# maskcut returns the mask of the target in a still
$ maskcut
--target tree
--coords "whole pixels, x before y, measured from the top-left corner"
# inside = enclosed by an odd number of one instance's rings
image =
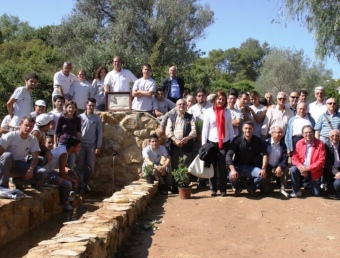
[[[124,65],[135,72],[139,70],[143,63],[148,62],[154,67],[168,67],[172,64],[179,66],[188,65],[199,57],[200,53],[196,48],[194,41],[204,36],[204,30],[214,22],[213,14],[208,5],[202,6],[197,0],[128,0],[124,1],[118,0],[78,0],[70,15],[64,19],[61,25],[53,29],[51,33],[53,43],[76,64],[89,71],[95,70],[99,65],[111,63],[112,55],[120,55],[125,61]]]
[[[324,64],[320,62],[318,63],[312,63],[310,59],[304,56],[303,50],[297,50],[286,48],[281,49],[273,48],[265,58],[261,70],[261,74],[257,82],[256,89],[263,94],[268,91],[275,95],[281,91],[288,93],[294,90],[304,89],[312,91],[315,86],[326,81],[326,80],[331,78],[332,74],[331,70],[326,70]]]
[[[27,22],[21,22],[17,16],[8,16],[7,14],[3,14],[0,18],[0,43],[5,42],[16,39],[28,40],[33,38],[34,36],[34,28],[30,26]]]
[[[314,33],[317,42],[316,49],[316,54],[323,58],[334,54],[340,61],[340,8],[339,1],[329,0],[283,0],[285,10],[288,18],[296,19],[303,22],[307,27],[309,31]]]

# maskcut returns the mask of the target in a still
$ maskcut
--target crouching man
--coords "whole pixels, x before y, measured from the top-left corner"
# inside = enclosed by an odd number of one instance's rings
[[[242,185],[240,179],[246,178],[250,178],[251,180],[250,184],[247,190],[251,196],[256,197],[256,189],[265,181],[266,177],[266,171],[268,162],[268,158],[267,149],[265,143],[258,137],[253,134],[254,126],[252,122],[246,121],[243,125],[242,129],[243,131],[243,135],[240,135],[234,138],[228,151],[226,157],[226,162],[230,169],[229,178],[233,187],[235,190],[234,194],[236,197],[240,195],[242,191]],[[262,158],[262,168],[260,168],[261,162]]]
[[[170,170],[170,159],[166,148],[159,144],[159,137],[155,134],[151,134],[149,141],[149,145],[143,149],[142,154],[144,159],[143,168],[148,165],[152,165],[153,163],[154,169],[154,175],[155,179],[159,182],[159,189],[162,194],[167,194],[171,189],[173,182],[172,176]],[[163,160],[161,165],[161,159]]]
[[[35,124],[35,120],[30,117],[23,117],[20,123],[18,131],[11,132],[4,134],[0,140],[0,187],[9,188],[9,178],[13,176],[13,182],[18,189],[24,185],[38,185],[43,183],[48,176],[48,171],[44,168],[38,166],[38,157],[40,150],[38,140],[34,136],[30,134]],[[30,163],[25,160],[28,154],[32,154],[32,159]]]
[[[276,126],[271,129],[271,137],[266,140],[267,149],[268,153],[268,164],[266,174],[267,172],[267,181],[263,183],[261,190],[268,193],[272,191],[270,185],[272,177],[275,177],[276,181],[280,188],[280,193],[287,197],[288,199],[289,195],[285,190],[287,187],[287,178],[289,173],[287,147],[283,140],[283,132],[281,126]]]
[[[73,153],[78,154],[80,150],[81,146],[79,138],[74,137],[68,139],[66,145],[59,145],[57,148],[53,149],[53,144],[50,144],[51,138],[47,136],[45,146],[51,150],[52,157],[52,161],[45,166],[46,169],[51,172],[49,177],[48,183],[55,184],[60,186],[60,195],[64,210],[67,211],[73,210],[73,207],[70,205],[69,200],[70,193],[72,189],[76,191],[77,189],[79,180],[77,175],[74,171],[67,167],[67,163],[68,155]]]

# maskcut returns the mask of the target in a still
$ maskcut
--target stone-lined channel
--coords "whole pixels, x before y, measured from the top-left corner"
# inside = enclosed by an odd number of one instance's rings
[[[54,216],[49,220],[45,222],[33,229],[27,232],[20,237],[10,242],[4,246],[0,250],[0,257],[20,258],[27,254],[28,251],[35,246],[40,242],[44,240],[49,239],[55,236],[63,226],[63,222],[78,220],[83,214],[87,212],[91,212],[97,210],[102,204],[102,200],[107,197],[93,193],[86,197],[83,203],[82,203],[71,212],[64,212]]]

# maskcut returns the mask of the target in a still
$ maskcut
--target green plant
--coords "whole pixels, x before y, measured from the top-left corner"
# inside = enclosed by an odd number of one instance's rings
[[[186,155],[183,156],[179,158],[178,168],[173,170],[172,173],[173,176],[175,181],[178,183],[179,187],[181,187],[185,188],[189,187],[190,179],[187,166],[185,164]]]
[[[154,162],[150,165],[145,165],[143,168],[143,177],[150,176],[148,175],[153,175],[154,173]]]
[[[196,127],[196,133],[198,134],[202,134],[203,120],[198,119],[198,121],[197,119],[195,123]]]

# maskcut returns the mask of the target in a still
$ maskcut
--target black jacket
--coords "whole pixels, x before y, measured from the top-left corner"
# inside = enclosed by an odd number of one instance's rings
[[[287,167],[288,165],[288,160],[287,147],[285,143],[284,142],[284,138],[282,138],[280,142],[280,146],[282,151],[282,153],[281,157],[277,166],[282,168],[283,169]],[[267,150],[268,154],[268,159],[271,151],[271,138],[268,138],[266,141]],[[268,164],[268,166],[267,170],[271,170],[272,168],[270,164]]]
[[[161,82],[161,86],[162,86],[164,90],[165,98],[169,98],[170,93],[171,89],[171,81],[170,77],[168,77]],[[184,91],[184,80],[178,77],[176,77],[179,86],[180,92],[180,98],[182,98]]]

